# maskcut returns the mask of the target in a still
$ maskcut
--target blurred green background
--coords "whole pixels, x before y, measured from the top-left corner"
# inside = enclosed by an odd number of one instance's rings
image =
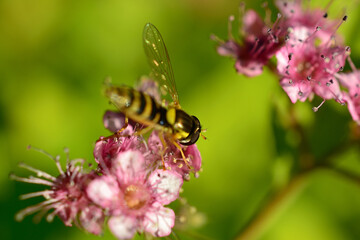
[[[2,157],[0,172],[0,239],[101,239],[74,228],[65,227],[57,217],[51,225],[43,219],[39,224],[34,224],[29,216],[22,222],[16,222],[13,215],[19,210],[41,200],[37,199],[20,201],[18,195],[43,189],[43,187],[8,180],[9,171],[25,177],[29,173],[15,166],[21,161],[56,175],[56,168],[51,160],[34,151],[25,150],[28,144],[41,148],[54,155],[61,154],[64,161],[63,147],[68,147],[72,158],[84,158],[93,163],[92,153],[95,140],[109,134],[102,125],[102,116],[106,109],[113,109],[101,94],[101,86],[105,77],[111,76],[115,84],[133,85],[140,76],[149,72],[142,44],[142,32],[144,24],[151,21],[162,33],[171,58],[182,108],[200,119],[204,128],[208,129],[206,141],[201,140],[197,143],[203,158],[203,171],[198,179],[192,178],[190,182],[184,184],[184,197],[201,212],[207,215],[207,224],[193,231],[213,239],[232,239],[251,217],[272,188],[285,182],[293,157],[291,151],[286,150],[288,145],[297,148],[296,136],[276,128],[273,109],[273,101],[287,105],[290,101],[280,88],[276,78],[267,71],[261,76],[251,79],[236,74],[232,66],[234,61],[216,55],[214,42],[210,40],[210,34],[214,33],[221,38],[227,38],[227,19],[230,14],[238,15],[239,0],[183,0],[179,1],[149,0],[124,1],[118,0],[61,1],[57,0],[0,0],[0,152]],[[305,189],[275,218],[260,238],[264,240],[314,239],[338,240],[343,239],[360,239],[360,186],[326,172],[320,172],[311,177]],[[347,123],[350,119],[347,109],[329,101],[315,114],[310,110],[316,103],[298,103],[296,107],[309,128],[313,150],[320,154],[330,149],[346,136]],[[347,8],[348,20],[339,30],[345,35],[345,43],[352,47],[352,57],[356,65],[360,67],[360,47],[358,25],[360,18],[360,9],[355,1],[335,1],[333,14],[340,18],[342,8]],[[341,162],[354,170],[359,169],[360,149],[352,149],[340,158]],[[256,8],[263,16],[262,1],[247,1],[247,8]],[[310,4],[324,7],[325,3],[318,0]],[[102,239],[115,239],[108,231]],[[184,233],[180,239],[194,239]]]

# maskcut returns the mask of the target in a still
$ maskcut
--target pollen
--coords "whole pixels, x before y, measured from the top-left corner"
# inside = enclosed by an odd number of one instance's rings
[[[140,209],[146,205],[150,198],[150,196],[147,190],[140,186],[134,185],[129,185],[125,190],[124,194],[124,198],[125,202],[129,209],[136,210]]]

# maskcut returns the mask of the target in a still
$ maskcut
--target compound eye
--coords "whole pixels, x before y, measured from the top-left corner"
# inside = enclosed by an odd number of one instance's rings
[[[187,145],[185,146],[191,145],[197,142],[198,138],[199,138],[200,132],[197,132],[199,131],[193,133],[185,139],[179,142],[183,145]]]
[[[199,138],[200,134],[200,131],[197,131],[193,133],[191,137],[191,139],[189,143],[189,145],[191,145],[195,143],[196,143]]]

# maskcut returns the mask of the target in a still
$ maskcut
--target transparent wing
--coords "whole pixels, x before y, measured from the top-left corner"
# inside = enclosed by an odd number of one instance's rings
[[[145,52],[147,56],[148,61],[152,71],[150,76],[159,83],[160,89],[161,91],[165,91],[164,95],[169,94],[175,106],[180,106],[174,78],[174,76],[170,60],[165,44],[161,35],[157,28],[151,23],[147,23],[144,28],[143,35],[143,43]]]

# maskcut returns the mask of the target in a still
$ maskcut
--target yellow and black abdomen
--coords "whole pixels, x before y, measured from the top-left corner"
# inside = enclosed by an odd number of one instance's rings
[[[162,107],[150,96],[144,93],[129,87],[116,87],[110,86],[105,91],[106,96],[109,98],[111,103],[115,105],[118,109],[131,119],[142,124],[149,125],[155,124],[159,121],[160,117],[160,111]]]

